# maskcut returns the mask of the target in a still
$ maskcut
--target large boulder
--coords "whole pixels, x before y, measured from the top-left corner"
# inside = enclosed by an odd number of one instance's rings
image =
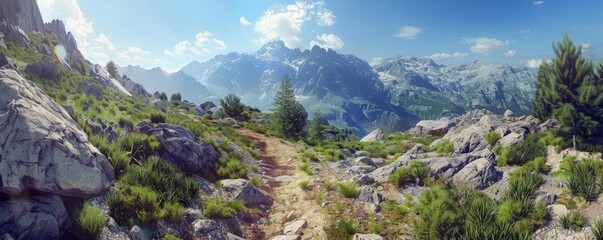
[[[88,140],[86,135],[61,106],[56,103],[31,82],[23,78],[15,70],[0,69],[0,126],[0,177],[0,192],[11,194],[18,194],[29,189],[61,195],[79,197],[90,197],[105,193],[114,181],[114,173],[113,169],[107,160]]]
[[[246,204],[253,206],[266,205],[272,205],[273,201],[265,194],[248,181],[244,179],[226,179],[221,181],[222,185],[222,189],[229,193],[236,199],[244,200]]]
[[[353,238],[353,240],[383,240],[384,238],[379,235],[375,234],[364,234],[356,233]]]
[[[424,120],[420,121],[416,124],[415,128],[411,129],[409,133],[420,136],[431,135],[445,135],[448,131],[451,124],[452,124],[449,118],[441,118],[443,119],[435,120]]]
[[[357,200],[363,202],[378,205],[383,202],[387,200],[382,194],[378,192],[374,189],[368,186],[363,186],[360,191],[358,195]]]
[[[464,184],[472,187],[476,189],[483,189],[489,186],[498,180],[498,174],[493,164],[485,158],[480,158],[468,164],[462,169],[456,173],[452,179],[453,183],[457,184]]]
[[[55,81],[58,80],[58,73],[56,65],[44,58],[39,61],[35,63],[29,64],[25,69],[25,73],[30,74],[34,76],[46,79]]]
[[[0,235],[9,234],[15,239],[59,239],[60,232],[69,228],[71,224],[66,210],[60,197],[55,195],[37,195],[30,198],[25,197],[13,198],[0,203]]]
[[[441,140],[449,140],[454,146],[454,153],[456,154],[467,153],[481,150],[487,147],[488,144],[484,136],[488,132],[492,131],[504,123],[494,115],[484,115],[477,123],[460,126],[454,129],[451,129]],[[440,141],[435,141],[430,147],[434,147]]]
[[[95,98],[100,100],[103,96],[103,89],[98,86],[91,81],[89,80],[83,80],[78,86],[76,90],[78,92],[83,93],[90,96],[94,96]]]
[[[294,235],[301,234],[304,228],[305,229],[307,225],[307,220],[301,219],[302,220],[297,220],[286,224],[283,230],[283,233],[286,235]]]
[[[377,129],[368,134],[359,141],[361,142],[372,142],[379,141],[383,139],[384,135],[381,129]]]
[[[190,173],[199,174],[207,176],[213,176],[216,174],[214,165],[217,163],[219,155],[210,143],[198,141],[197,137],[187,128],[180,126],[168,124],[159,124],[155,126],[143,121],[137,125],[136,129],[140,132],[150,135],[156,136],[162,147],[160,154],[162,158],[179,166],[182,170]]]
[[[11,25],[7,23],[1,22],[0,23],[0,37],[2,40],[3,46],[6,46],[6,43],[11,42],[15,44],[20,47],[24,47],[29,45],[29,39],[27,35],[22,29],[17,26]]]

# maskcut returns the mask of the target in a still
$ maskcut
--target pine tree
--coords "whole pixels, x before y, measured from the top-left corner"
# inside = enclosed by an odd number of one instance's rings
[[[561,42],[553,46],[556,57],[551,64],[543,62],[540,67],[538,74],[536,95],[533,103],[535,115],[541,119],[555,118],[561,126],[560,133],[566,137],[576,137],[589,140],[603,136],[603,64],[599,64],[597,74],[591,61],[583,58],[581,47],[576,48],[573,43],[566,34]]]
[[[224,99],[221,99],[220,102],[226,114],[231,117],[239,117],[243,113],[245,106],[245,105],[240,102],[240,98],[236,95],[231,93],[224,97]]]
[[[114,62],[113,61],[109,61],[105,66],[107,71],[113,78],[117,78],[118,74],[117,68]]]
[[[323,117],[320,111],[317,111],[314,115],[310,125],[309,134],[310,139],[317,144],[321,144],[325,137],[323,133],[325,129],[325,127],[321,124]]]
[[[302,105],[295,100],[293,89],[289,76],[287,74],[284,78],[276,95],[273,103],[274,109],[271,110],[274,112],[274,121],[281,134],[287,137],[299,137],[303,131],[307,118],[307,113]]]

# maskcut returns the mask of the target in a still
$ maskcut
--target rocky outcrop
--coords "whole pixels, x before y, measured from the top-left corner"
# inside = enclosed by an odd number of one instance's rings
[[[60,197],[55,195],[39,195],[29,198],[12,198],[6,201],[0,202],[0,235],[9,234],[15,239],[58,239],[62,230],[66,230],[71,225],[68,214]]]
[[[248,181],[243,179],[226,179],[221,181],[222,185],[222,189],[231,194],[232,197],[236,199],[244,200],[246,204],[253,206],[268,205],[272,205],[273,201],[265,194]]]
[[[0,52],[0,67],[5,66],[3,65],[8,65],[9,63],[7,57],[3,54],[5,53]]]
[[[123,87],[117,80],[110,75],[104,67],[97,64],[93,64],[90,69],[90,75],[96,79],[101,85],[115,89],[122,92],[127,95],[132,96],[130,92]]]
[[[365,136],[359,141],[361,142],[372,142],[379,141],[383,139],[384,135],[381,129],[375,129],[375,130],[371,132]]]
[[[39,61],[35,63],[29,64],[25,69],[25,73],[30,74],[37,77],[50,80],[57,81],[58,79],[58,73],[56,65],[44,58]]]
[[[364,234],[356,233],[353,238],[353,240],[383,240],[384,238],[379,235],[375,234]]]
[[[0,19],[5,19],[10,25],[18,26],[26,32],[34,31],[42,33],[44,32],[44,25],[42,17],[36,0],[1,0],[0,3],[1,6],[0,11]]]
[[[419,136],[433,135],[437,135],[439,136],[444,135],[448,132],[449,128],[452,123],[449,118],[444,118],[437,120],[423,120],[418,122],[415,127],[408,131],[412,134]]]
[[[22,77],[14,70],[1,69],[0,74],[0,128],[0,177],[0,191],[9,194],[18,194],[29,189],[66,196],[89,197],[101,194],[107,191],[114,179],[114,171],[106,158],[87,140],[87,136],[71,118],[66,111],[32,83]]]
[[[125,75],[123,75],[117,79],[120,84],[129,92],[134,95],[139,96],[150,96],[150,95],[141,84],[136,83],[129,78]]]
[[[303,220],[297,220],[286,224],[283,230],[283,233],[286,235],[297,235],[302,233],[303,229],[305,229],[307,225],[307,221],[302,219]]]
[[[470,186],[476,189],[483,189],[489,186],[493,183],[498,180],[498,174],[493,164],[485,158],[480,158],[468,164],[462,169],[456,173],[452,179],[453,183],[458,185],[463,184]]]
[[[44,27],[48,31],[52,34],[59,44],[63,45],[68,54],[69,59],[73,61],[84,61],[85,59],[81,52],[79,50],[75,39],[71,32],[66,32],[64,23],[60,20],[54,19],[50,23],[46,23]]]
[[[102,88],[101,88],[91,81],[89,80],[83,80],[78,86],[76,90],[76,91],[87,95],[92,96],[99,100],[103,97],[103,92]]]
[[[210,143],[198,141],[197,137],[188,129],[180,126],[168,124],[159,124],[155,126],[143,121],[136,126],[137,130],[148,135],[155,135],[161,144],[162,148],[160,155],[163,159],[173,163],[188,173],[215,176],[215,165],[218,160],[218,154]]]
[[[378,192],[374,189],[368,186],[363,186],[360,191],[358,195],[357,200],[363,202],[378,205],[383,202],[387,200],[382,194]]]
[[[15,44],[20,47],[24,47],[28,45],[29,43],[29,39],[27,35],[22,29],[17,26],[2,22],[0,22],[0,44],[2,44],[5,48],[6,46],[6,42],[11,42]]]

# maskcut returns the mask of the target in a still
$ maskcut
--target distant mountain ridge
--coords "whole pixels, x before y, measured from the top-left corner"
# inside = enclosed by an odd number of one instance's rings
[[[501,115],[507,108],[519,114],[528,114],[531,110],[531,99],[534,91],[535,75],[530,69],[514,67],[507,64],[488,64],[477,61],[449,66],[438,64],[433,59],[397,56],[385,59],[379,64],[371,66],[365,61],[353,55],[344,55],[330,49],[324,49],[317,46],[304,50],[287,48],[281,40],[265,44],[258,51],[250,53],[230,53],[216,56],[205,62],[192,61],[174,75],[186,78],[178,88],[164,82],[174,81],[170,75],[157,68],[145,71],[131,66],[120,68],[120,72],[141,83],[150,91],[182,91],[195,89],[195,79],[202,91],[183,94],[184,98],[197,103],[207,100],[216,100],[231,92],[241,96],[243,102],[265,111],[271,108],[273,98],[282,79],[287,75],[291,78],[298,99],[311,115],[319,109],[333,125],[343,128],[350,128],[357,134],[362,135],[378,127],[393,130],[406,130],[421,119],[432,119],[449,115],[458,115],[477,108],[485,108]]]

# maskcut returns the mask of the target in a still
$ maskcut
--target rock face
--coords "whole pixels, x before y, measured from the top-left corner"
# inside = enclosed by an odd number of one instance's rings
[[[222,187],[225,191],[230,193],[233,197],[237,199],[244,200],[246,204],[254,206],[265,205],[272,205],[273,201],[266,195],[258,189],[252,184],[246,180],[242,179],[227,179],[221,181]]]
[[[69,59],[72,60],[72,64],[75,61],[84,61],[85,59],[84,57],[77,47],[77,43],[74,37],[71,33],[66,32],[64,23],[60,20],[55,19],[48,23],[44,24],[45,29],[53,34],[54,38],[56,39],[58,43],[63,45],[68,54]]]
[[[36,0],[1,0],[0,4],[3,8],[0,8],[0,19],[6,19],[9,24],[13,25],[18,26],[26,32],[34,31],[42,33],[44,32],[44,25],[42,17]]]
[[[485,158],[481,158],[470,163],[454,175],[452,179],[455,184],[465,184],[472,187],[480,190],[491,185],[493,182],[498,181],[497,172],[493,164]]]
[[[10,64],[9,63],[7,57],[3,54],[5,53],[0,52],[0,67],[6,65]]]
[[[22,29],[17,26],[2,22],[0,22],[0,35],[0,43],[2,46],[6,46],[5,42],[12,42],[21,47],[27,46],[29,43],[29,39],[27,35]]]
[[[67,213],[63,203],[60,197],[55,195],[38,195],[31,198],[13,198],[0,203],[0,236],[8,233],[15,239],[59,239],[60,231],[69,228],[71,224]]]
[[[410,133],[418,136],[433,135],[439,135],[437,136],[445,135],[448,131],[451,124],[450,120],[447,118],[442,118],[444,119],[436,120],[423,120],[418,122],[415,127],[409,131]]]
[[[117,90],[122,92],[129,96],[132,96],[130,92],[123,87],[117,80],[110,75],[104,67],[97,64],[93,64],[90,69],[90,75],[94,77],[101,85],[110,87]]]
[[[141,84],[136,83],[129,78],[125,75],[123,75],[117,79],[120,84],[129,92],[134,95],[141,96],[148,96],[150,95]]]
[[[42,78],[55,81],[58,80],[58,75],[57,68],[53,63],[46,59],[43,59],[35,63],[29,64],[25,69],[25,73],[33,75]]]
[[[189,130],[180,126],[168,124],[159,124],[155,126],[143,121],[136,127],[139,131],[148,135],[155,135],[163,148],[160,155],[163,159],[173,163],[180,167],[184,171],[196,174],[206,174],[215,175],[215,170],[214,166],[218,160],[218,154],[210,143],[198,141],[197,137]]]
[[[362,142],[373,142],[382,140],[384,135],[382,131],[380,129],[376,129],[368,134],[359,141]]]
[[[89,80],[83,80],[79,85],[76,91],[79,92],[83,93],[90,96],[94,96],[97,99],[101,99],[103,96],[103,90],[91,81]]]
[[[0,191],[9,194],[19,194],[27,189],[31,189],[60,195],[80,197],[90,197],[106,192],[114,180],[114,171],[107,160],[87,139],[85,134],[61,106],[57,104],[34,85],[20,76],[16,71],[3,69],[0,72],[0,140],[0,174],[1,178]]]

